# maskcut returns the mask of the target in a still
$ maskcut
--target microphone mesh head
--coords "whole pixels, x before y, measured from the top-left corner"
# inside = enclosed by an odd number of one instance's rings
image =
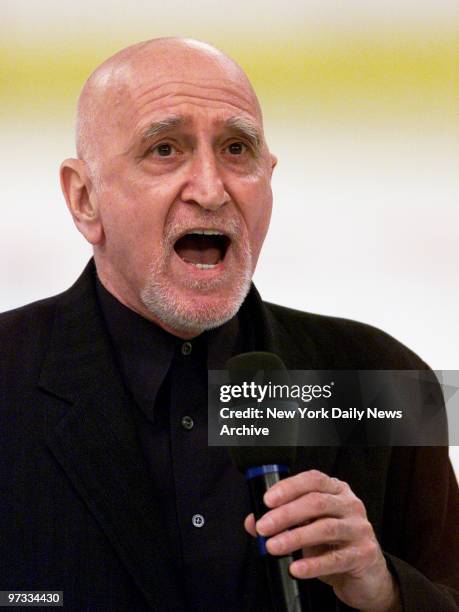
[[[283,362],[277,355],[267,352],[250,352],[237,355],[228,360],[226,367],[229,372],[231,385],[237,385],[250,384],[254,382],[258,385],[290,385],[288,373]],[[233,462],[240,471],[244,473],[247,468],[271,464],[282,464],[291,467],[295,459],[296,446],[263,446],[259,445],[249,446],[233,446],[228,448]],[[296,430],[296,426],[292,425],[292,433]]]

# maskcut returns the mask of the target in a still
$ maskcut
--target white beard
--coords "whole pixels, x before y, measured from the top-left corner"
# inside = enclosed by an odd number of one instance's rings
[[[166,235],[162,249],[164,256],[161,262],[157,260],[151,263],[147,280],[140,296],[143,304],[154,317],[169,328],[180,333],[198,335],[204,331],[221,326],[235,316],[249,291],[252,277],[252,255],[249,242],[246,233],[236,220],[225,224],[225,232],[231,237],[232,243],[230,248],[234,250],[240,270],[231,290],[231,297],[215,302],[215,297],[218,293],[219,287],[226,286],[230,280],[225,274],[217,279],[191,280],[185,288],[196,292],[196,303],[192,301],[186,302],[166,274],[166,263],[169,257],[174,256],[172,252],[175,241],[175,236],[180,233],[180,227],[170,228]],[[210,294],[210,299],[206,301],[206,295]]]

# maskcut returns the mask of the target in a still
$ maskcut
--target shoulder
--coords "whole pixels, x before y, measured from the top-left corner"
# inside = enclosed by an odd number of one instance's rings
[[[60,294],[55,296],[40,300],[32,303],[0,314],[0,338],[2,347],[5,348],[11,347],[16,349],[25,341],[36,339],[37,340],[51,328],[54,319],[56,308],[60,298],[64,294]]]
[[[47,349],[50,341],[53,328],[60,308],[73,313],[73,318],[79,320],[89,297],[94,294],[93,281],[95,274],[95,267],[91,259],[80,276],[73,285],[61,293],[0,314],[0,359],[3,365],[7,360],[22,363],[29,363],[33,357],[44,353]]]
[[[307,343],[315,348],[316,362],[315,367],[331,368],[388,369],[425,369],[429,367],[415,353],[387,333],[371,325],[347,319],[305,312],[266,302],[264,304],[271,323],[279,328],[284,342],[299,348]]]
[[[0,344],[1,350],[0,359],[1,369],[8,380],[14,379],[16,373],[20,371],[24,373],[28,370],[35,370],[35,365],[38,366],[50,340],[56,309],[60,296],[54,296],[0,314]]]

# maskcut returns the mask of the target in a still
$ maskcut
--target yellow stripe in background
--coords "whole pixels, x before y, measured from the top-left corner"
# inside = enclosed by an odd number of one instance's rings
[[[290,37],[286,40],[262,41],[257,45],[248,40],[220,42],[219,46],[235,58],[249,74],[265,105],[273,102],[273,107],[282,101],[300,112],[307,109],[323,113],[339,109],[340,113],[366,108],[370,112],[394,112],[410,114],[431,112],[449,119],[458,117],[459,101],[459,32],[434,34],[430,31],[403,33],[391,36],[377,35],[343,35]],[[127,43],[105,43],[103,47],[81,42],[71,48],[48,47],[35,45],[28,48],[9,43],[0,50],[0,101],[4,111],[22,114],[36,110],[40,112],[66,113],[73,109],[79,91],[87,75],[104,59]]]

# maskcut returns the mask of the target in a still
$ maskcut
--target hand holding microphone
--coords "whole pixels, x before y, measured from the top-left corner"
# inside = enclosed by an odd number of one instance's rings
[[[350,606],[360,610],[373,612],[401,610],[397,588],[378,543],[372,527],[367,519],[364,505],[353,493],[348,484],[317,471],[312,469],[287,478],[273,485],[264,496],[264,503],[270,510],[256,523],[252,513],[245,519],[245,528],[253,536],[263,535],[266,539],[266,550],[273,555],[286,555],[301,550],[303,558],[292,561],[289,572],[297,579],[318,578],[332,586],[338,599]]]
[[[237,467],[247,476],[254,512],[246,518],[244,526],[251,535],[258,538],[260,551],[264,555],[274,607],[280,612],[302,612],[298,589],[295,579],[317,578],[332,586],[338,599],[350,606],[363,611],[380,612],[395,612],[401,609],[398,588],[388,568],[363,504],[352,491],[348,484],[313,469],[288,477],[288,472],[295,459],[296,431],[292,424],[292,445],[281,447],[232,447],[229,451]],[[273,379],[279,384],[288,384],[288,374],[282,361],[275,355],[268,353],[246,353],[232,358],[227,364],[232,384],[257,377]],[[299,551],[303,557],[295,559],[291,556]]]

